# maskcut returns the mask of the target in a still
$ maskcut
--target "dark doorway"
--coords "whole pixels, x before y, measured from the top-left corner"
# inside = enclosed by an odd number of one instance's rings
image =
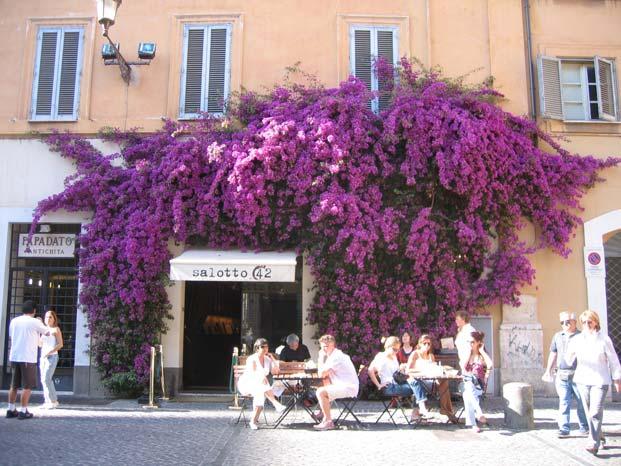
[[[197,388],[208,389],[228,389],[232,350],[234,346],[239,346],[240,339],[242,290],[239,283],[217,282],[186,282],[185,299],[185,317],[183,385],[185,389]]]
[[[53,377],[57,391],[73,391],[73,381],[76,323],[78,300],[78,271],[76,258],[20,257],[18,252],[19,236],[28,233],[31,224],[11,224],[11,246],[6,319],[5,323],[4,360],[0,362],[4,368],[0,373],[0,388],[7,389],[10,382],[8,340],[8,330],[11,319],[22,314],[22,303],[27,300],[32,300],[37,307],[37,316],[43,318],[46,306],[57,312],[65,346],[59,351],[59,362]],[[51,233],[66,233],[79,234],[81,228],[79,224],[49,224]],[[41,388],[37,376],[37,389]]]

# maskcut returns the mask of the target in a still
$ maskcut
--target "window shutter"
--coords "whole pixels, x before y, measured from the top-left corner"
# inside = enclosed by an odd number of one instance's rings
[[[210,33],[209,58],[209,74],[207,88],[207,103],[206,108],[209,113],[223,113],[226,95],[226,77],[228,50],[228,30],[225,28],[211,28]]]
[[[184,73],[182,77],[182,115],[187,117],[197,115],[201,110],[201,103],[203,99],[204,56],[205,28],[201,27],[199,28],[191,28],[187,30],[186,43],[186,55]]]
[[[560,80],[560,60],[554,57],[538,56],[538,69],[539,85],[540,109],[541,115],[545,118],[556,119],[563,120],[563,115]]]
[[[379,58],[384,58],[388,63],[395,64],[395,50],[394,31],[388,30],[377,30],[377,53]],[[379,110],[386,109],[390,101],[391,96],[384,81],[378,79],[379,101]]]
[[[372,71],[371,30],[365,29],[355,29],[353,37],[353,72],[354,76],[364,82],[368,90],[372,90]]]
[[[81,36],[81,31],[69,31],[64,33],[63,40],[62,54],[60,72],[58,98],[58,116],[61,117],[77,118],[77,112],[79,67]]]
[[[595,57],[595,70],[598,93],[598,106],[600,117],[606,120],[617,121],[617,97],[615,91],[615,79],[614,66],[612,61],[606,60],[600,57]]]
[[[35,73],[35,86],[33,108],[34,106],[34,120],[37,117],[52,117],[52,106],[54,94],[54,89],[56,58],[58,46],[58,41],[59,31],[45,31],[40,33],[38,40],[39,53]]]

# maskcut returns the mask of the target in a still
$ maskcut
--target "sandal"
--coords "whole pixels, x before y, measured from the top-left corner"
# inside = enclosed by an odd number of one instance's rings
[[[481,416],[478,420],[478,422],[482,425],[488,426],[489,424],[487,418],[485,416]]]

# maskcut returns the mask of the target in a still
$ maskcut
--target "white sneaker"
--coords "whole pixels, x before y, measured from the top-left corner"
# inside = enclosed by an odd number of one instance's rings
[[[249,426],[251,430],[258,430],[258,425],[255,423],[251,421],[250,423],[249,421]]]
[[[50,402],[49,409],[54,409],[58,407],[60,402],[56,401],[51,403]]]

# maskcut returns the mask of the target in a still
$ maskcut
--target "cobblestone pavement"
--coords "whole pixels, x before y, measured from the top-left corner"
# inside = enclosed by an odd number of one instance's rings
[[[491,426],[478,435],[462,427],[445,425],[441,417],[413,428],[403,422],[396,428],[386,421],[374,426],[379,407],[377,403],[360,403],[357,411],[368,424],[363,430],[350,424],[336,431],[314,432],[307,414],[301,410],[290,415],[281,428],[275,430],[262,426],[257,432],[233,423],[238,413],[228,409],[225,403],[204,402],[166,403],[162,409],[146,410],[132,401],[118,401],[84,405],[63,403],[59,409],[46,411],[33,408],[35,419],[24,421],[3,418],[7,403],[0,404],[0,465],[38,464],[43,465],[222,465],[312,465],[323,464],[346,465],[375,465],[421,463],[428,465],[588,465],[621,465],[621,405],[607,404],[604,418],[604,426],[609,446],[596,458],[584,451],[587,440],[576,435],[566,439],[556,439],[555,407],[553,399],[536,400],[535,430],[514,433],[503,426],[502,399],[487,399],[484,406]],[[275,412],[268,410],[267,419],[273,421]]]

